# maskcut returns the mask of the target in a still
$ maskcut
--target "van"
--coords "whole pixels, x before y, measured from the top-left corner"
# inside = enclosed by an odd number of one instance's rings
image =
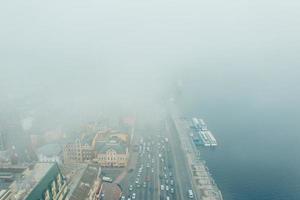
[[[112,180],[110,177],[107,177],[103,176],[102,179],[104,182],[110,182],[111,184]]]

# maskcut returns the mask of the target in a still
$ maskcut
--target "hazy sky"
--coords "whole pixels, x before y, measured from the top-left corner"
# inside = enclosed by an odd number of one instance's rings
[[[59,101],[64,98],[86,102],[114,101],[118,103],[121,99],[127,102],[143,101],[157,95],[175,77],[185,77],[189,74],[199,74],[199,83],[220,90],[226,86],[228,90],[241,91],[262,89],[262,93],[266,90],[280,91],[283,95],[295,94],[299,88],[298,78],[300,63],[299,59],[300,41],[300,2],[296,0],[251,0],[213,0],[205,1],[193,0],[189,1],[177,0],[172,1],[162,0],[124,0],[120,1],[110,0],[105,1],[101,0],[58,0],[50,1],[30,0],[26,1],[16,0],[2,0],[0,4],[0,81],[3,99],[27,96],[37,96],[45,101]]]

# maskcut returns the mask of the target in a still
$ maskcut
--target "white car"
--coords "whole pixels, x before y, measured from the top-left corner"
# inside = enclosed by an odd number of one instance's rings
[[[131,184],[129,187],[129,191],[132,191],[133,190],[133,186]]]
[[[161,189],[163,192],[164,188],[164,185],[161,185]]]
[[[170,188],[171,193],[173,194],[174,192],[174,188]]]
[[[170,180],[170,184],[173,185],[174,185],[174,180]]]
[[[166,186],[166,191],[170,190],[169,189],[169,186],[167,184]]]
[[[135,199],[136,197],[136,193],[133,193],[132,195],[132,199]]]

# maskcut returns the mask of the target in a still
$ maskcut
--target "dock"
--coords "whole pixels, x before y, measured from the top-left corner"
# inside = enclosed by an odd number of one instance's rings
[[[198,146],[213,147],[219,146],[218,145],[217,141],[214,136],[211,132],[212,131],[208,130],[207,126],[203,119],[192,118],[191,123],[191,128],[193,133],[192,135],[194,143]]]
[[[193,133],[191,135],[191,125],[190,127],[191,120],[181,117],[180,113],[174,104],[170,106],[170,117],[173,122],[180,139],[182,143],[182,147],[185,152],[191,176],[193,188],[195,192],[195,199],[202,200],[223,200],[222,194],[210,173],[205,163],[205,161],[200,159],[200,151],[190,137]],[[204,132],[205,137],[207,137],[207,142],[210,146],[213,145],[218,145],[215,139],[209,130],[208,130],[206,125],[203,120],[193,120],[196,118],[193,118],[192,121],[194,121],[198,124],[194,128],[198,129],[198,131]]]

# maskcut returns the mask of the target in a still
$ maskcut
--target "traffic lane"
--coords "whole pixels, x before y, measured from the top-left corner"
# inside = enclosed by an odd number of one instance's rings
[[[169,178],[167,165],[168,159],[166,155],[166,147],[161,149],[161,154],[162,156],[160,162],[160,173],[161,177],[160,182],[161,180],[161,185],[163,185],[163,190],[161,190],[161,192],[162,196],[161,194],[162,199],[166,199],[168,195],[167,186],[168,185],[167,180]]]
[[[172,157],[168,154],[171,154],[170,150],[169,152],[169,148],[168,144],[166,144],[165,153],[165,160],[163,170],[164,175],[163,182],[165,189],[165,196],[166,198],[169,197],[173,199],[176,199],[176,196],[171,193],[171,187],[174,191],[174,183],[175,185],[174,178],[175,178],[174,175],[176,173],[174,173]],[[172,179],[172,183],[171,185],[171,181]]]
[[[159,152],[157,146],[156,146],[153,152],[154,164],[154,168],[153,166],[154,171],[153,180],[154,178],[153,187],[153,195],[155,200],[159,199],[160,194],[159,181],[159,161],[158,154]],[[156,141],[155,145],[159,144],[158,143],[158,141]]]
[[[173,131],[169,130],[166,131],[168,136],[171,148],[172,155],[175,165],[174,167],[176,172],[177,179],[180,180],[177,182],[180,192],[179,190],[180,195],[179,199],[184,199],[188,200],[187,191],[192,188],[191,181],[189,177],[190,176],[188,170],[186,163],[186,159],[183,151],[181,147],[181,142],[180,144],[179,136],[175,134],[172,135],[171,133],[176,133],[172,130]]]
[[[136,170],[135,170],[131,172],[127,175],[126,179],[125,177],[121,184],[123,196],[128,197],[131,195],[132,191],[129,190],[130,185],[133,185],[134,187],[134,181],[136,174]]]
[[[189,178],[189,174],[188,170],[186,166],[186,163],[181,159],[181,160],[179,163],[177,158],[185,158],[182,156],[184,156],[183,151],[178,148],[173,148],[174,152],[173,156],[175,159],[178,174],[177,175],[179,180],[181,180],[178,183],[181,188],[181,193],[182,191],[181,198],[188,199],[189,199],[187,195],[187,191],[192,188],[191,181]],[[178,142],[176,146],[180,145],[178,144]]]

